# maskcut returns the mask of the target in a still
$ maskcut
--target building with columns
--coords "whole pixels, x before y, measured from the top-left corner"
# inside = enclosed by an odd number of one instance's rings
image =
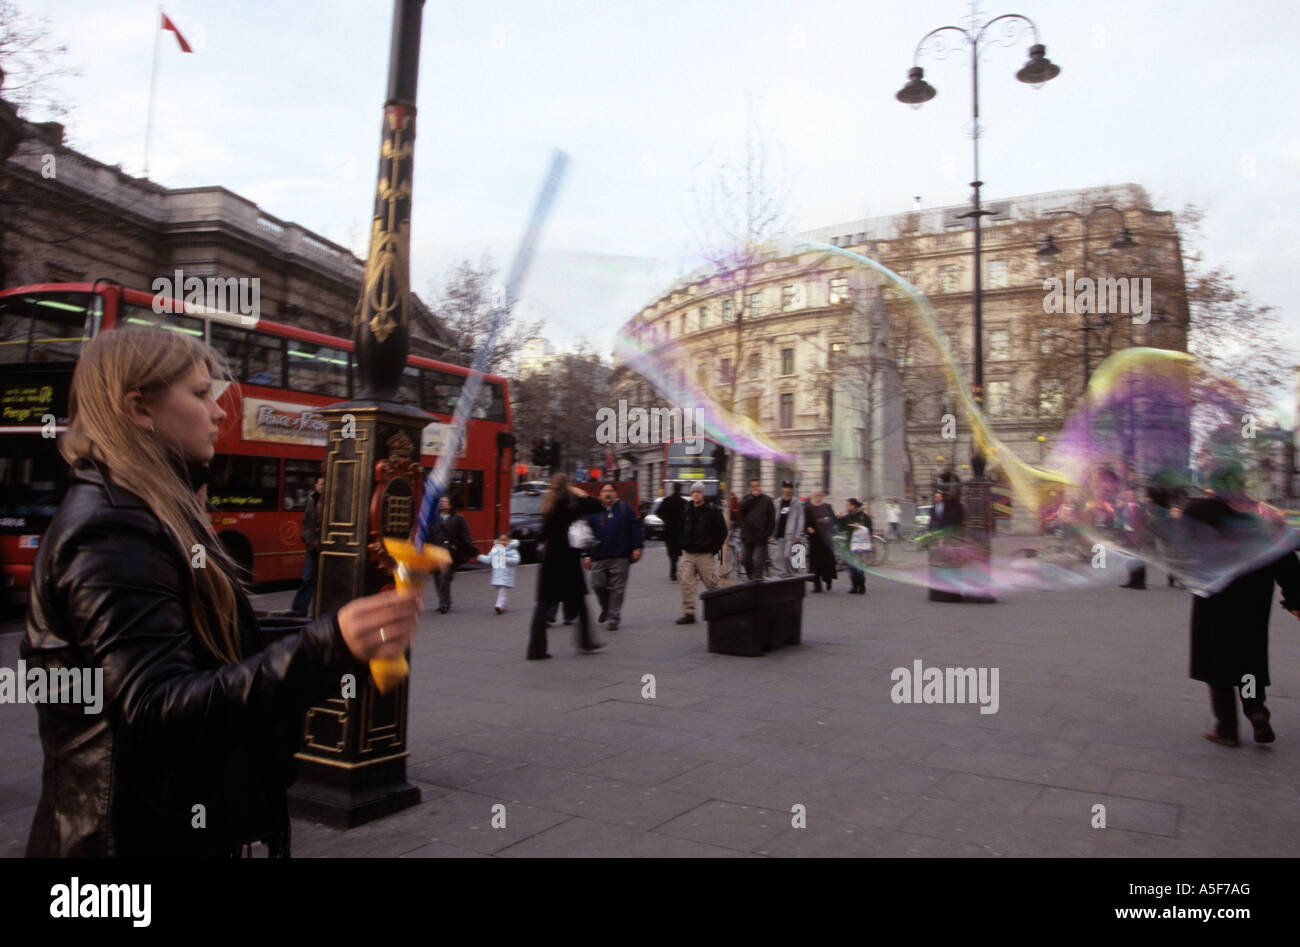
[[[623,328],[650,355],[656,379],[642,377],[626,364],[617,364],[611,380],[614,399],[645,407],[666,406],[651,381],[692,387],[754,422],[770,444],[797,457],[791,464],[743,459],[744,469],[728,471],[735,482],[757,473],[769,493],[790,478],[804,497],[821,486],[838,506],[850,494],[871,502],[874,517],[889,497],[925,503],[936,478],[946,470],[969,477],[970,431],[947,382],[944,363],[914,304],[896,282],[849,256],[816,248],[841,248],[880,263],[925,293],[964,385],[973,374],[972,235],[963,204],[833,225],[799,234],[788,246],[730,272],[705,269],[682,278],[633,316]],[[986,414],[999,439],[1031,464],[1046,454],[1084,389],[1084,380],[1112,352],[1131,345],[1187,350],[1188,310],[1180,241],[1172,213],[1154,209],[1141,187],[1128,185],[1022,196],[991,203],[983,234],[983,354]],[[1048,279],[1135,288],[1135,297],[1112,293],[1088,313],[1053,310]],[[644,497],[662,490],[663,446],[626,444],[616,450],[624,476],[634,471]],[[1131,247],[1114,250],[1121,228],[1127,228]]]

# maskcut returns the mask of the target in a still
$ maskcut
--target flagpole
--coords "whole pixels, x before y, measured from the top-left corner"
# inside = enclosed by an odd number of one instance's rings
[[[154,107],[156,92],[162,24],[163,10],[161,4],[157,8],[157,12],[154,22],[154,32],[155,38],[146,130],[143,166],[143,176],[148,178],[151,140],[154,117]]]

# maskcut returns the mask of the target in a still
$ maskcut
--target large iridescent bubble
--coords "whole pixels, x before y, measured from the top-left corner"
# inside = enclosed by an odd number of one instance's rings
[[[999,537],[987,552],[959,525],[936,528],[908,540],[854,544],[851,530],[843,520],[830,540],[841,560],[874,576],[963,596],[996,597],[1020,592],[1075,589],[1133,577],[1140,563],[1159,567],[1196,595],[1215,594],[1239,577],[1300,545],[1300,533],[1287,526],[1283,514],[1250,498],[1250,471],[1258,467],[1260,447],[1243,428],[1251,414],[1239,386],[1204,371],[1186,352],[1132,347],[1112,355],[1097,369],[1077,407],[1065,421],[1051,456],[1038,465],[1027,462],[1002,441],[975,400],[933,308],[919,288],[879,263],[852,251],[819,242],[787,239],[764,249],[774,259],[814,252],[840,258],[884,277],[905,300],[906,316],[938,356],[948,395],[968,425],[975,449],[985,456],[1040,534],[1034,537]],[[703,390],[688,385],[670,357],[645,348],[632,337],[619,336],[615,351],[669,399],[704,406],[706,433],[746,456],[788,459],[748,418],[728,412]]]

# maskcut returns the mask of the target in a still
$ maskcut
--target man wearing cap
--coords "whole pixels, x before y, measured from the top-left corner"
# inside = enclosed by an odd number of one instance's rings
[[[683,513],[678,530],[677,542],[682,551],[679,567],[679,575],[682,594],[683,614],[676,624],[695,623],[696,578],[701,579],[708,590],[719,588],[716,566],[716,556],[726,542],[728,531],[720,509],[705,502],[703,488],[695,486],[691,494],[691,502]]]
[[[781,495],[776,504],[777,518],[775,536],[778,541],[778,567],[783,578],[795,575],[791,560],[794,541],[804,535],[804,505],[793,495],[793,484],[789,479],[781,483]]]

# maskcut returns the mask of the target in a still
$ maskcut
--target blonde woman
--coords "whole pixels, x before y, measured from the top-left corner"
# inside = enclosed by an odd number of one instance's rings
[[[219,356],[196,339],[164,329],[131,327],[104,332],[87,345],[72,380],[69,427],[59,448],[72,467],[69,489],[41,544],[34,571],[23,657],[30,668],[103,672],[100,708],[50,702],[37,706],[44,759],[42,790],[27,848],[28,856],[230,856],[261,840],[273,856],[288,856],[287,795],[306,708],[338,691],[343,673],[365,674],[370,658],[403,654],[417,626],[419,602],[391,591],[357,600],[311,623],[296,623],[276,637],[259,625],[233,565],[209,531],[203,481],[225,413],[216,400],[213,377],[222,378]]]

